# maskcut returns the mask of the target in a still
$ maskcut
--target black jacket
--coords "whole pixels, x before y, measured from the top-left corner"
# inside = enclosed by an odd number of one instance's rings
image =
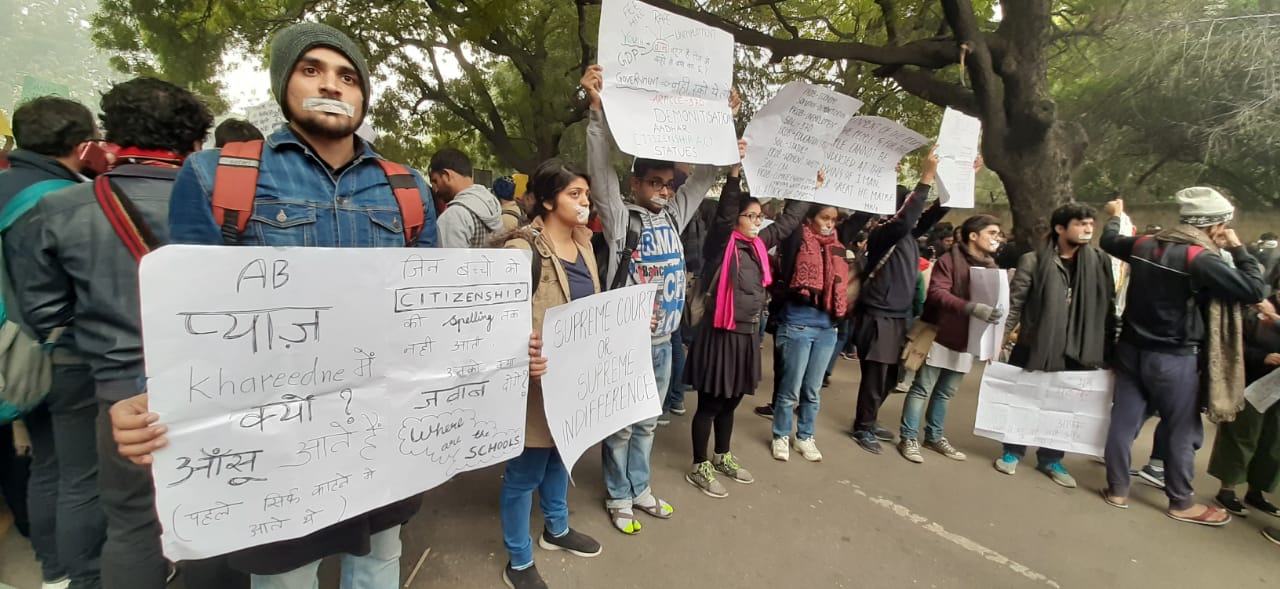
[[[926,215],[924,207],[931,186],[918,184],[896,215],[874,229],[869,236],[864,271],[870,273],[884,258],[889,256],[873,280],[864,281],[858,303],[859,309],[874,316],[905,319],[912,315],[912,306],[916,296],[916,281],[919,274],[919,254],[918,237],[925,235],[950,210],[936,203]]]

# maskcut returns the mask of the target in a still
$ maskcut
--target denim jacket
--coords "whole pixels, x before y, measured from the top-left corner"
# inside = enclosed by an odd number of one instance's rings
[[[263,150],[253,214],[240,240],[240,245],[263,246],[367,247],[404,247],[404,228],[399,207],[385,174],[376,161],[378,156],[366,142],[357,139],[357,156],[351,164],[333,171],[285,126],[267,138]],[[218,245],[224,242],[213,216],[211,198],[220,150],[204,150],[187,159],[174,185],[170,207],[170,237],[172,243]],[[410,170],[421,193],[426,219],[418,243],[418,247],[434,247],[437,243],[436,215],[430,190],[417,170]]]

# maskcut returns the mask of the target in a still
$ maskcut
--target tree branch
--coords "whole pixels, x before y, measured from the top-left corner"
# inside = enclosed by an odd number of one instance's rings
[[[952,108],[976,117],[981,117],[977,98],[973,91],[960,85],[944,81],[922,69],[898,68],[888,75],[906,92],[939,106]],[[875,74],[880,75],[880,69]]]
[[[897,22],[897,14],[892,0],[876,0],[876,4],[880,7],[887,39],[888,45],[898,45],[899,41]]]

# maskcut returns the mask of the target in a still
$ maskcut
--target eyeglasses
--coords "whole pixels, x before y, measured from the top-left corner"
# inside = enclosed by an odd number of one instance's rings
[[[764,215],[760,213],[750,213],[748,214],[743,214],[739,215],[739,218],[745,218],[752,222],[756,223],[760,222],[764,219]]]
[[[649,188],[655,191],[659,191],[664,188],[673,193],[676,189],[674,180],[669,182],[663,182],[662,180],[654,178],[655,179],[649,179],[645,181]]]

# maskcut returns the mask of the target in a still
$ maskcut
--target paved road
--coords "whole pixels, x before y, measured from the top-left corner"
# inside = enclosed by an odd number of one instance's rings
[[[925,465],[910,464],[890,450],[877,457],[860,450],[842,433],[853,416],[857,363],[841,361],[833,386],[825,390],[817,440],[826,460],[815,464],[794,457],[790,463],[774,462],[768,454],[769,423],[749,413],[759,398],[749,398],[740,409],[733,451],[758,479],[752,486],[728,483],[731,495],[724,499],[708,498],[682,480],[690,459],[689,415],[660,430],[653,463],[655,490],[677,508],[673,521],[645,519],[642,534],[629,538],[612,530],[603,511],[599,455],[591,451],[574,470],[577,487],[570,490],[571,524],[603,542],[604,554],[589,560],[536,549],[537,564],[550,585],[556,589],[729,587],[760,588],[920,587],[937,588],[1166,586],[1170,587],[1269,587],[1280,581],[1280,548],[1264,541],[1258,532],[1262,516],[1239,519],[1223,529],[1197,528],[1165,518],[1163,492],[1137,484],[1131,510],[1108,508],[1095,493],[1105,483],[1102,465],[1087,457],[1068,457],[1067,464],[1082,488],[1065,490],[1034,470],[1030,456],[1013,478],[997,473],[990,465],[999,451],[997,442],[971,436],[978,376],[970,375],[952,405],[948,437],[971,458],[958,463],[927,451]],[[427,494],[423,510],[405,529],[404,577],[429,548],[412,588],[497,588],[505,557],[497,512],[501,467],[466,474]],[[0,580],[24,589],[34,588],[29,552],[19,553],[12,533],[0,546]],[[881,421],[895,430],[904,396],[895,394],[885,405]],[[1203,474],[1208,451],[1202,451],[1197,494],[1211,498],[1217,482]],[[1150,442],[1150,426],[1141,438],[1135,455],[1145,458]],[[326,563],[324,588],[337,587],[331,563]]]

